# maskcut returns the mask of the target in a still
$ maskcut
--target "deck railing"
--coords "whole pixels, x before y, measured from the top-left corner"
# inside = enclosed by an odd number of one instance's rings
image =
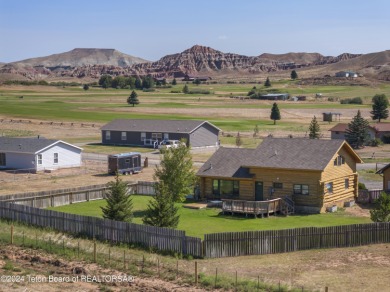
[[[268,217],[272,213],[274,214],[282,210],[282,199],[278,198],[273,200],[261,201],[248,201],[238,200],[222,199],[222,209],[223,213],[232,213],[230,214],[238,213],[242,213],[248,215],[248,214],[253,215],[256,217],[260,215],[261,216],[267,215]]]

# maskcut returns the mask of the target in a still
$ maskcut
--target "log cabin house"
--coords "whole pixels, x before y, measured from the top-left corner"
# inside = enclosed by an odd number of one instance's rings
[[[362,163],[361,159],[345,140],[326,140],[295,138],[267,138],[255,149],[219,148],[199,170],[197,174],[200,180],[200,194],[201,198],[213,200],[230,199],[248,201],[265,201],[280,198],[287,199],[294,202],[296,212],[309,213],[317,213],[324,212],[326,208],[335,205],[341,205],[346,201],[352,201],[358,194],[358,175],[356,171],[356,163]]]

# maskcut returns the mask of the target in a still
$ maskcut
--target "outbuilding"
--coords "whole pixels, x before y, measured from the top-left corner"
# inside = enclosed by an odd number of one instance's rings
[[[80,167],[81,165],[81,156],[82,148],[81,148],[60,140],[55,140],[39,138],[24,138],[0,137],[0,169],[19,169],[29,171],[43,171],[48,169],[52,170],[61,168]]]

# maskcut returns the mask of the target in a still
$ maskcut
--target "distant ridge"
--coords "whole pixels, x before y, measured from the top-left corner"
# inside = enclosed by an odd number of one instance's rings
[[[124,54],[114,49],[79,48],[60,54],[55,54],[47,57],[33,58],[16,62],[5,64],[0,67],[0,75],[15,78],[15,75],[28,80],[41,79],[80,78],[96,79],[105,73],[114,76],[122,75],[127,76],[136,75],[140,76],[151,75],[155,77],[174,78],[180,78],[186,75],[216,77],[225,76],[267,76],[273,74],[288,74],[293,70],[298,70],[300,76],[319,77],[326,75],[334,75],[335,72],[345,70],[353,70],[376,79],[390,80],[390,51],[386,51],[367,54],[356,54],[344,53],[337,56],[325,56],[319,53],[310,53],[300,52],[296,53],[276,54],[265,53],[258,56],[248,56],[231,53],[225,53],[206,46],[195,45],[179,53],[168,55],[155,62],[150,62],[143,59]]]
[[[33,67],[38,66],[43,66],[48,68],[53,67],[77,67],[95,65],[109,65],[123,67],[145,62],[149,62],[147,60],[122,53],[114,49],[81,48],[76,48],[68,52],[52,55],[44,57],[32,58],[11,63],[9,64],[28,65]]]

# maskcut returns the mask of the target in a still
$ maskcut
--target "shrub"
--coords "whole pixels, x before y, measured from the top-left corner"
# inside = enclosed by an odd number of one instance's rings
[[[364,183],[359,182],[358,185],[358,189],[361,190],[367,190],[367,189]]]
[[[370,146],[376,147],[383,144],[382,140],[378,138],[374,138],[376,139],[372,139],[367,142],[367,145]]]
[[[182,90],[171,90],[170,93],[182,93]]]
[[[199,89],[192,89],[187,93],[190,94],[210,94],[211,92],[209,90]]]
[[[155,88],[143,88],[143,92],[151,92],[155,91]]]
[[[363,102],[361,98],[360,97],[356,97],[354,98],[348,98],[340,100],[340,103],[343,104],[362,104]]]
[[[384,144],[390,144],[390,134],[384,134],[381,139],[382,140]]]

